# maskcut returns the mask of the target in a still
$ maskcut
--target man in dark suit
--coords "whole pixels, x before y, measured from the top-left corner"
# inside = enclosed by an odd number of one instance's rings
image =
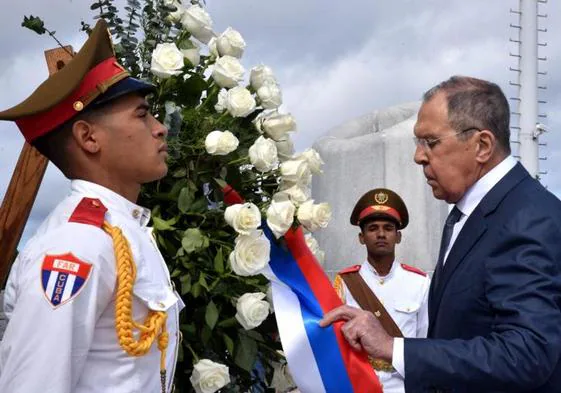
[[[371,356],[386,359],[404,376],[406,392],[513,392],[552,393],[561,392],[561,202],[532,177],[510,154],[508,102],[498,85],[470,77],[453,77],[426,92],[414,130],[416,143],[415,162],[421,165],[435,197],[454,205],[444,228],[439,258],[430,290],[428,339],[393,339],[384,332],[378,321],[371,313],[345,306],[327,313],[321,325],[326,325],[341,319],[348,320],[343,327],[344,336],[354,348],[366,350]]]

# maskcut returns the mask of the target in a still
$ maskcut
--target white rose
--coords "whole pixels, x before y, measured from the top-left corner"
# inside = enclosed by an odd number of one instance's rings
[[[315,174],[321,173],[321,167],[324,163],[319,154],[316,150],[312,148],[308,148],[302,153],[298,155],[295,159],[299,159],[304,160],[307,162],[311,172]]]
[[[300,184],[285,183],[283,182],[280,187],[280,191],[276,193],[273,197],[274,199],[279,200],[286,199],[285,196],[293,202],[297,206],[305,202],[310,199],[311,195],[311,190],[307,187]]]
[[[266,213],[267,217],[267,224],[277,238],[281,237],[286,233],[293,223],[296,209],[294,205],[290,200],[280,201],[276,201],[273,199]]]
[[[181,21],[183,27],[197,39],[206,44],[214,36],[214,32],[212,30],[212,20],[210,16],[203,8],[198,5],[193,5],[184,11]]]
[[[248,115],[254,111],[256,106],[256,102],[253,96],[250,91],[245,88],[240,86],[237,86],[227,91],[226,106],[229,113],[234,117],[244,117]]]
[[[260,103],[263,108],[268,109],[275,109],[279,107],[282,103],[282,94],[280,88],[276,83],[271,81],[267,81],[257,90],[257,94]]]
[[[316,258],[319,264],[323,265],[325,258],[325,252],[320,249],[319,244],[316,239],[311,235],[313,234],[306,234],[305,236],[305,240],[306,244],[312,253]]]
[[[301,184],[309,184],[311,180],[311,174],[308,163],[303,160],[288,160],[280,164],[282,180],[285,182]]]
[[[252,203],[246,203],[242,204],[237,204],[227,207],[224,214],[225,220],[229,225],[235,229],[238,234],[249,235],[254,230],[258,228],[261,224],[261,215],[258,207]]]
[[[258,171],[262,172],[266,172],[270,171],[278,165],[277,149],[274,141],[270,139],[260,136],[253,144],[249,149],[249,158],[251,163]]]
[[[151,67],[151,72],[155,75],[163,79],[169,78],[169,77],[180,74],[181,70],[184,66],[183,55],[174,43],[159,43],[156,47],[152,54]]]
[[[262,231],[255,230],[248,235],[240,235],[236,238],[234,250],[230,254],[229,259],[232,270],[237,274],[241,276],[250,276],[259,274],[264,267],[269,263],[270,257],[270,241],[263,235]]]
[[[250,74],[250,84],[254,90],[258,90],[265,82],[271,82],[276,83],[276,79],[274,75],[272,70],[267,66],[263,65],[259,65],[252,68]]]
[[[331,209],[328,203],[314,204],[312,199],[300,205],[298,209],[297,217],[300,223],[308,230],[312,232],[318,229],[327,227],[332,215]]]
[[[287,138],[287,133],[296,129],[296,124],[293,117],[289,114],[284,114],[274,113],[269,115],[263,116],[256,119],[255,124],[258,130],[267,134],[273,139],[277,141],[283,140]]]
[[[230,56],[224,56],[217,59],[212,72],[212,76],[215,81],[220,87],[231,88],[237,86],[239,82],[243,80],[245,70],[237,58]]]
[[[236,150],[239,144],[239,140],[229,131],[224,131],[224,132],[216,130],[209,133],[205,140],[205,146],[208,153],[212,155],[226,155],[235,150]]]
[[[222,364],[214,362],[208,359],[202,359],[194,365],[193,371],[190,380],[196,392],[197,393],[213,393],[230,383],[229,368]]]
[[[280,162],[288,160],[293,156],[294,152],[294,146],[293,142],[289,136],[290,135],[286,135],[284,138],[278,141],[275,141]]]
[[[221,89],[218,94],[217,98],[217,102],[214,107],[217,112],[220,113],[224,112],[225,109],[226,111],[226,105],[228,93],[226,89]]]
[[[194,42],[189,40],[181,46],[183,47],[183,45],[190,46],[188,47],[180,50],[184,57],[185,58],[190,62],[193,67],[196,67],[200,62],[200,56],[199,45]]]
[[[229,27],[217,38],[216,44],[217,50],[221,57],[226,55],[241,58],[243,54],[246,44],[243,38],[239,32]]]
[[[267,318],[270,313],[270,308],[269,304],[265,299],[267,294],[260,292],[254,293],[245,293],[237,300],[236,307],[237,312],[235,317],[245,330],[250,330],[260,325]]]

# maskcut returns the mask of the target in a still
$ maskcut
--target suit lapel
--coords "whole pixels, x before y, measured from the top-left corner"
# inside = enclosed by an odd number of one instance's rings
[[[493,212],[511,189],[524,179],[530,175],[528,173],[519,162],[489,191],[468,218],[466,222],[455,241],[445,262],[442,272],[442,276],[439,280],[439,285],[435,286],[433,281],[430,288],[429,295],[429,338],[434,326],[440,304],[447,285],[454,273],[464,260],[467,255],[487,230],[487,221],[486,217]]]
[[[482,210],[479,206],[471,213],[455,241],[441,272],[442,276],[439,280],[439,286],[432,288],[431,299],[431,315],[430,319],[432,320],[436,317],[437,311],[445,289],[451,277],[455,271],[461,264],[467,255],[483,235],[487,229],[487,225]]]

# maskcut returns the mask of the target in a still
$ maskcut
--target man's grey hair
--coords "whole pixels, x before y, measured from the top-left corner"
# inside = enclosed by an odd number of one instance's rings
[[[472,127],[481,130],[485,129],[491,131],[495,136],[501,149],[507,154],[511,153],[510,142],[510,110],[508,101],[498,84],[475,78],[463,76],[454,76],[440,83],[423,94],[423,103],[430,101],[436,94],[441,92],[446,95],[448,108],[448,120],[451,126],[458,132],[468,129]],[[466,131],[465,135],[459,135],[460,138],[471,134]]]

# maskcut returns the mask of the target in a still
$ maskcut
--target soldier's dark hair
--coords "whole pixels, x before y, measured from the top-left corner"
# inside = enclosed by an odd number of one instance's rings
[[[54,130],[34,140],[32,144],[39,152],[45,156],[67,177],[72,177],[72,159],[68,151],[68,144],[72,135],[72,130],[74,123],[80,120],[91,122],[95,121],[103,112],[103,106],[90,108],[75,116],[58,127]]]
[[[510,112],[508,100],[498,85],[491,82],[475,78],[463,76],[453,76],[424,93],[422,102],[428,102],[439,92],[446,94],[448,110],[448,121],[457,132],[473,127],[481,130],[486,129],[492,132],[496,138],[500,147],[505,154],[510,154]],[[458,138],[466,138],[478,130],[474,130],[458,135]]]

